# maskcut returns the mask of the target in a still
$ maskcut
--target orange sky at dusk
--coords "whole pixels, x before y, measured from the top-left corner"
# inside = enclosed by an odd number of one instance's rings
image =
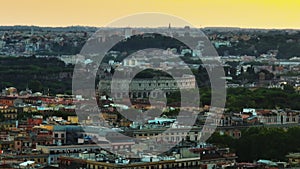
[[[261,28],[289,28],[300,29],[300,0],[104,0],[15,0],[2,0],[0,14],[0,25],[28,25],[51,26],[69,26],[73,25],[94,26],[104,26],[112,21],[125,16],[143,12],[160,12],[177,16],[184,19],[196,27],[223,26],[230,27]],[[166,26],[170,23],[166,21]],[[145,19],[145,25],[148,23]]]

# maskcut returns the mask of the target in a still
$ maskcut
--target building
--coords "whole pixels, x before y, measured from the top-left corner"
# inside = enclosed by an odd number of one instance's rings
[[[47,161],[49,154],[42,153],[36,152],[32,153],[17,155],[6,155],[1,159],[8,162],[11,161],[17,162],[16,161],[22,162],[27,161],[33,161],[37,164],[47,165]]]
[[[18,111],[17,108],[11,107],[3,106],[1,107],[0,108],[0,114],[4,116],[2,117],[6,120],[16,120],[18,115]]]
[[[77,155],[81,152],[88,151],[95,151],[100,149],[99,145],[95,144],[84,144],[86,145],[81,144],[79,145],[63,145],[59,146],[55,145],[38,145],[36,148],[36,150],[40,151],[44,154],[47,154],[48,156],[46,162],[47,160],[47,164],[54,164],[58,163],[58,158],[62,156],[66,156]]]
[[[174,160],[163,161],[151,162],[144,162],[128,164],[118,164],[102,162],[93,161],[89,160],[73,158],[64,156],[60,158],[60,167],[63,168],[76,168],[80,167],[90,169],[124,169],[129,169],[133,168],[138,169],[152,169],[157,168],[161,169],[182,168],[199,167],[204,168],[212,168],[217,166],[222,167],[229,166],[233,166],[236,157],[229,157],[217,158],[213,159],[201,160],[199,157],[195,158],[190,158]]]
[[[157,97],[160,93],[159,91],[155,92],[152,92],[156,89],[159,89],[164,91],[167,93],[174,91],[178,91],[180,89],[194,89],[196,86],[196,80],[194,76],[186,75],[185,75],[174,80],[174,79],[166,77],[150,78],[140,79],[133,79],[132,81],[129,79],[114,79],[114,86],[111,86],[111,80],[100,80],[99,85],[99,92],[102,93],[111,93],[111,88],[116,89],[116,94],[115,92],[114,98],[120,99],[124,97],[125,96],[132,98],[145,98],[150,96],[155,97]],[[128,94],[124,92],[128,90],[128,89],[126,84],[130,84],[131,89]]]
[[[110,155],[103,152],[99,154],[86,152],[88,153],[84,156],[74,156],[72,157],[68,156],[64,156],[60,158],[60,167],[62,168],[66,167],[67,168],[79,167],[91,169],[115,169],[120,168],[127,169],[125,168],[146,169],[153,169],[186,168],[197,167],[206,168],[215,167],[213,168],[221,167],[233,166],[237,157],[235,154],[230,152],[228,148],[218,148],[212,145],[203,143],[198,145],[195,141],[184,140],[174,147],[169,151],[160,155],[152,155],[151,153],[143,154],[139,157],[123,157],[116,155]]]
[[[263,109],[259,109],[257,110],[256,110],[258,121],[263,124],[298,124],[299,122],[299,113],[295,111],[289,110],[271,110]]]
[[[32,146],[32,141],[30,137],[28,136],[19,136],[21,137],[16,137],[14,140],[14,150],[20,153],[26,153],[31,152],[32,147],[33,145]]]
[[[293,166],[298,166],[299,168],[300,164],[300,153],[291,153],[286,156],[288,159],[290,165]]]

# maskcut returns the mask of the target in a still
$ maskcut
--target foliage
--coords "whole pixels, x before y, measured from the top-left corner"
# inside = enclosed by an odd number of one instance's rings
[[[265,54],[273,50],[278,51],[277,58],[282,59],[287,59],[295,56],[299,56],[300,50],[300,46],[299,41],[300,33],[298,32],[293,34],[289,34],[283,31],[271,31],[263,33],[255,32],[253,33],[249,32],[249,35],[251,35],[251,39],[240,39],[237,41],[232,41],[230,46],[220,46],[217,50],[220,55],[228,55],[241,56],[245,55],[256,56],[260,56],[261,54]]]
[[[163,115],[167,115],[165,116],[170,117],[176,118],[178,115],[180,111],[180,109],[174,109],[176,110],[172,110],[164,112],[163,111]]]
[[[296,91],[288,87],[287,86],[284,90],[280,89],[272,89],[260,88],[255,90],[251,90],[246,88],[229,88],[227,91],[227,99],[226,106],[230,111],[239,112],[245,107],[260,108],[272,109],[277,108],[288,108],[295,109],[299,110],[300,108],[300,94],[295,92]]]
[[[0,87],[2,88],[9,87],[13,86],[20,90],[23,90],[28,87],[29,88],[36,92],[38,91],[47,94],[49,88],[50,93],[63,93],[67,90],[71,91],[71,86],[72,82],[71,79],[73,70],[73,66],[65,65],[65,63],[61,61],[56,58],[38,58],[34,57],[4,57],[0,58]],[[68,75],[70,76],[63,76]]]
[[[296,127],[290,128],[286,130],[282,128],[272,128],[262,127],[260,128],[256,127],[252,127],[242,131],[242,137],[239,139],[235,139],[230,137],[226,135],[220,135],[217,133],[213,134],[209,139],[208,142],[213,143],[217,145],[223,146],[227,146],[236,151],[240,161],[244,161],[251,162],[254,160],[264,159],[277,160],[282,160],[280,161],[286,160],[285,156],[291,152],[300,152],[300,142],[297,140],[300,136],[300,127]]]
[[[234,112],[238,112],[242,111],[242,109],[247,107],[254,108],[276,109],[277,108],[288,108],[298,110],[300,109],[300,94],[295,91],[291,86],[285,86],[284,89],[280,89],[274,88],[275,89],[260,88],[253,90],[246,88],[228,88],[227,91],[226,108],[230,111]],[[188,90],[184,92],[195,92],[198,90],[200,97],[201,105],[199,106],[210,105],[211,103],[211,97],[212,93],[211,88],[207,87],[203,87],[193,90]],[[181,99],[180,100],[181,96],[180,92],[173,92],[167,95],[167,100],[168,104],[180,103]],[[193,99],[190,100],[193,101]]]

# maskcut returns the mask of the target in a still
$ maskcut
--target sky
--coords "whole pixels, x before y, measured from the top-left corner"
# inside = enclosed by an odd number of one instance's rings
[[[232,27],[255,28],[276,28],[281,29],[285,28],[300,29],[300,0],[1,0],[0,21],[0,25],[26,25],[49,26],[68,26],[77,25],[102,27],[120,18],[138,13],[149,12],[163,13],[182,18],[196,27]],[[169,20],[159,17],[156,19],[160,24],[165,23],[165,27],[169,24]],[[140,22],[146,25],[150,21],[146,19],[141,19]],[[132,25],[122,25],[125,26],[134,26]]]

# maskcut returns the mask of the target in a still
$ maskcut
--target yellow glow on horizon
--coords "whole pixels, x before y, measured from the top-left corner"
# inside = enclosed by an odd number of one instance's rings
[[[104,26],[112,21],[125,16],[143,12],[160,12],[180,17],[197,27],[221,26],[255,28],[289,28],[300,29],[300,0],[104,0],[23,0],[2,0],[0,14],[1,16],[0,25],[29,25],[52,26],[68,26],[75,25],[98,26]],[[167,20],[165,26],[169,25]]]

